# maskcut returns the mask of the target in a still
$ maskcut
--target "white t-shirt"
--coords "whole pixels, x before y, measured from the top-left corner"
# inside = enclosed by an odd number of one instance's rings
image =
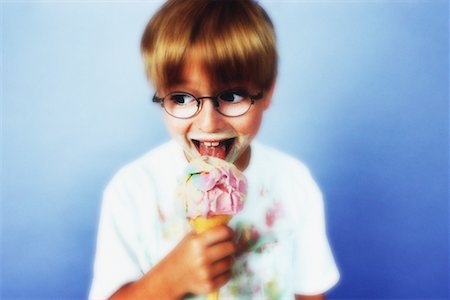
[[[233,279],[220,289],[220,299],[293,299],[295,294],[311,295],[323,293],[335,285],[340,277],[327,240],[322,195],[306,167],[297,160],[264,145],[252,142],[250,164],[244,172],[248,181],[248,194],[243,210],[234,217],[230,223],[238,238],[246,244],[246,252],[237,258],[233,271]],[[104,192],[98,235],[93,281],[89,299],[106,299],[125,284],[139,279],[172,250],[191,228],[185,216],[184,205],[176,196],[178,181],[187,163],[182,150],[175,141],[171,141],[149,152],[137,160],[127,165],[116,174]]]

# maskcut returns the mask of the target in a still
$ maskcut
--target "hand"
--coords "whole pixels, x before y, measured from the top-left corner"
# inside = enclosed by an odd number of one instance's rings
[[[173,285],[186,293],[205,294],[217,290],[227,282],[231,277],[231,271],[234,261],[233,255],[236,253],[236,246],[233,240],[233,231],[225,225],[221,225],[211,229],[201,234],[189,233],[164,260],[164,264],[170,265],[173,270],[172,275]]]
[[[228,227],[224,225],[220,225],[201,234],[190,233],[159,263],[155,266],[139,280],[125,285],[118,290],[110,299],[180,299],[189,293],[200,294],[205,294],[217,290],[227,282],[231,277],[231,268],[234,262],[233,256],[236,252],[236,246],[233,240],[233,231]]]

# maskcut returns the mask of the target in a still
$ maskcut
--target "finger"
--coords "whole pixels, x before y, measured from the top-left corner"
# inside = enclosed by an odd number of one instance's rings
[[[234,263],[234,258],[231,256],[229,256],[216,262],[212,265],[212,269],[211,273],[213,277],[215,277],[228,271],[231,269]]]
[[[213,281],[213,287],[212,291],[218,290],[218,289],[224,285],[231,279],[232,275],[231,271],[227,271],[215,277]]]
[[[209,262],[213,263],[218,261],[228,256],[234,255],[236,253],[237,247],[234,242],[230,241],[226,241],[212,246],[208,249],[207,256]]]
[[[225,225],[220,225],[218,226],[213,228],[201,234],[203,241],[207,246],[222,242],[228,240],[232,240],[234,236],[234,233],[232,229]]]

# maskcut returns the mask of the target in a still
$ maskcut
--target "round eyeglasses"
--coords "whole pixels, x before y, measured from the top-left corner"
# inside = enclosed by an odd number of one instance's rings
[[[161,98],[154,95],[152,101],[156,103],[160,103],[167,113],[175,118],[186,119],[193,117],[198,114],[201,110],[204,99],[212,99],[215,109],[221,114],[228,117],[237,117],[242,115],[249,111],[250,107],[254,104],[254,101],[263,98],[263,93],[262,89],[257,95],[251,95],[247,92],[243,90],[235,90],[233,89],[220,92],[215,96],[196,97],[190,93],[184,92],[172,92]]]

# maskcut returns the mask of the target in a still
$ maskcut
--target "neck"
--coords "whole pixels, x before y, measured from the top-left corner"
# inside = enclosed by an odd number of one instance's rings
[[[251,148],[249,145],[242,154],[235,162],[236,167],[241,171],[244,171],[248,166],[250,161],[251,155]]]

